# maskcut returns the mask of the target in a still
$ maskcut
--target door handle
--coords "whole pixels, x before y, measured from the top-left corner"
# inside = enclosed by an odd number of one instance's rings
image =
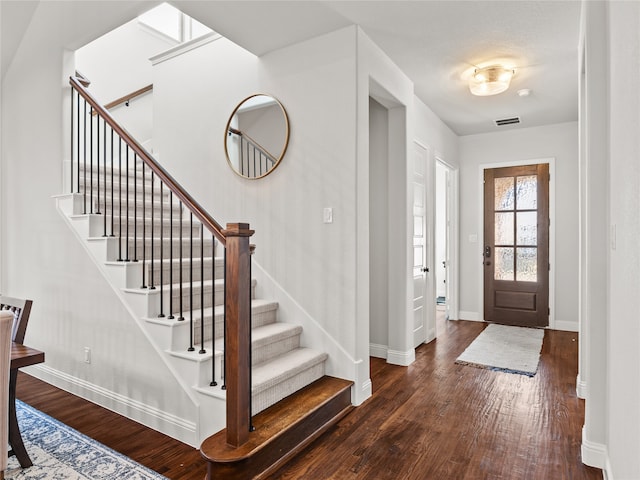
[[[491,248],[490,246],[486,246],[484,252],[484,257],[486,258],[490,258],[491,256]]]
[[[423,267],[422,270],[422,272],[426,273],[429,272],[429,268],[427,267]]]

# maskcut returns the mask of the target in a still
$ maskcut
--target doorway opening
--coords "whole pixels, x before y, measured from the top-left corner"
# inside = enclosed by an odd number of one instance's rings
[[[370,192],[369,207],[369,270],[370,298],[369,302],[370,318],[369,338],[370,348],[370,356],[387,359],[389,340],[389,224],[389,179],[388,175],[389,163],[389,111],[380,103],[370,96],[369,101],[369,188]]]
[[[436,298],[436,313],[438,317],[443,316],[445,320],[449,319],[451,299],[449,272],[451,264],[450,257],[451,248],[450,243],[451,236],[450,227],[451,223],[450,216],[451,206],[449,200],[451,185],[451,172],[449,167],[440,160],[436,158],[435,187],[435,259],[434,265]],[[436,322],[436,331],[438,326]]]

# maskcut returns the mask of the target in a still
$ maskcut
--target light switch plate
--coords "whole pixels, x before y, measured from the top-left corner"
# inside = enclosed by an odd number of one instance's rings
[[[333,221],[333,209],[330,207],[325,207],[323,211],[323,222],[326,223],[332,223]]]

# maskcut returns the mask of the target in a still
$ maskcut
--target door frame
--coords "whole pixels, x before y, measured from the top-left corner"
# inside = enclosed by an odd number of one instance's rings
[[[446,197],[449,225],[448,252],[449,256],[447,293],[449,296],[447,300],[449,319],[455,320],[459,319],[459,255],[459,170],[460,169],[446,162],[436,151],[435,161],[443,166],[447,169],[449,176],[449,183],[446,190]]]
[[[478,303],[479,307],[478,320],[485,321],[484,316],[484,271],[482,267],[484,239],[484,171],[489,169],[548,163],[550,176],[549,185],[549,261],[551,268],[549,275],[549,323],[547,328],[556,330],[555,311],[555,276],[556,266],[555,207],[555,181],[556,177],[555,164],[555,157],[550,157],[509,162],[503,162],[484,164],[479,165],[478,186],[478,210],[479,227],[477,248],[478,270]]]

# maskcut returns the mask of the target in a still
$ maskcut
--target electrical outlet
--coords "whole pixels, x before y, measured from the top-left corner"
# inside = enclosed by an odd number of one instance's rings
[[[91,364],[91,349],[88,347],[84,347],[84,362],[87,364]]]

